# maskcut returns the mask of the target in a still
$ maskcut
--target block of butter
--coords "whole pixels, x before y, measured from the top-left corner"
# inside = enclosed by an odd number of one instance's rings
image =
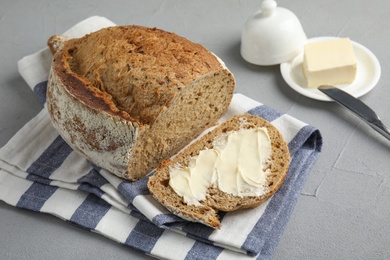
[[[304,47],[303,72],[307,82],[307,87],[311,88],[315,88],[321,85],[333,85],[351,83],[355,80],[357,68],[357,61],[350,38],[340,38],[338,39],[324,40],[322,41],[307,43]]]

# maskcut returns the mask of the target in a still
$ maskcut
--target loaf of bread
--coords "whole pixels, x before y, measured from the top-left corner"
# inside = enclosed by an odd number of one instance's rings
[[[76,151],[82,154],[93,163],[108,170],[119,177],[134,181],[144,177],[164,159],[171,157],[207,128],[215,124],[228,107],[231,101],[235,87],[235,78],[221,60],[204,47],[175,34],[158,29],[139,26],[114,26],[97,31],[77,39],[66,39],[56,36],[50,38],[48,44],[54,55],[48,83],[47,100],[47,107],[54,126],[66,142]]]
[[[217,212],[222,211],[227,212],[245,208],[252,208],[259,205],[276,192],[283,182],[288,171],[290,159],[290,155],[287,144],[280,133],[273,125],[257,116],[246,114],[232,117],[194,142],[176,156],[170,159],[164,160],[158,167],[155,173],[148,179],[148,187],[153,196],[163,205],[174,214],[190,221],[199,222],[214,228],[219,228],[221,224]],[[171,179],[173,170],[178,168],[194,167],[194,159],[198,158],[201,151],[209,150],[214,148],[216,140],[222,136],[243,129],[265,129],[268,134],[270,151],[262,169],[256,167],[255,170],[260,175],[264,173],[264,185],[262,194],[258,196],[253,195],[245,196],[239,196],[222,191],[218,186],[218,180],[207,187],[205,199],[191,204],[186,201],[183,196],[178,194],[172,186]],[[201,178],[194,178],[198,182],[202,182]],[[247,149],[246,143],[242,149]],[[200,167],[203,171],[206,167]],[[238,144],[242,141],[238,139]],[[245,153],[240,152],[240,156]],[[234,176],[233,181],[237,178]]]

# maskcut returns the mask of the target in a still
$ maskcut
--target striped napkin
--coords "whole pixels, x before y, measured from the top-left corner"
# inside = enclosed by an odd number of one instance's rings
[[[0,199],[13,206],[54,215],[62,219],[76,224],[85,229],[95,232],[157,258],[180,259],[267,259],[271,258],[311,168],[320,153],[322,140],[319,130],[296,119],[257,102],[237,92],[227,113],[221,121],[233,115],[246,112],[260,116],[271,122],[279,129],[288,143],[291,154],[291,165],[284,183],[275,195],[257,208],[221,214],[222,226],[220,230],[214,230],[201,224],[188,222],[173,215],[153,199],[147,188],[148,176],[134,183],[125,181],[94,165],[75,152],[65,143],[52,126],[46,108],[22,128],[0,151]],[[20,60],[18,64],[19,72],[40,100],[44,103],[48,76],[52,56],[46,48]],[[79,37],[85,34],[114,24],[106,18],[95,16],[81,22],[63,34],[73,37]]]

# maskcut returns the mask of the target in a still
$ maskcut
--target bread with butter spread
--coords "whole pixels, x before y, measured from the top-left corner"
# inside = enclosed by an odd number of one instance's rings
[[[290,159],[290,155],[287,144],[279,131],[269,122],[255,115],[244,114],[234,116],[229,119],[194,142],[176,156],[170,159],[164,160],[158,167],[155,173],[148,179],[148,187],[152,195],[171,212],[187,220],[202,223],[214,228],[220,228],[221,224],[217,212],[221,211],[227,212],[245,208],[252,208],[259,205],[277,191],[283,182],[288,171]],[[267,172],[264,193],[259,196],[237,196],[221,191],[215,184],[208,186],[206,197],[196,205],[187,203],[184,198],[175,192],[170,183],[171,170],[179,165],[182,167],[188,167],[192,158],[197,157],[202,150],[212,149],[217,139],[222,136],[243,129],[251,129],[253,128],[264,128],[268,134],[271,150],[266,162],[263,166],[263,170]]]
[[[47,106],[54,126],[66,142],[76,151],[82,154],[93,163],[123,178],[134,181],[143,177],[156,167],[161,161],[174,155],[204,130],[217,122],[227,109],[231,101],[235,87],[235,78],[221,60],[201,45],[169,32],[158,29],[139,26],[114,26],[97,31],[77,39],[65,39],[61,37],[51,37],[48,43],[54,55],[48,83]]]

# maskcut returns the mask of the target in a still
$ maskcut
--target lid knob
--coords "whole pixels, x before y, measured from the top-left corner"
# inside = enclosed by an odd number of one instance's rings
[[[261,7],[261,11],[264,17],[265,16],[270,16],[275,9],[276,9],[277,5],[276,1],[272,0],[266,0],[262,2]]]

